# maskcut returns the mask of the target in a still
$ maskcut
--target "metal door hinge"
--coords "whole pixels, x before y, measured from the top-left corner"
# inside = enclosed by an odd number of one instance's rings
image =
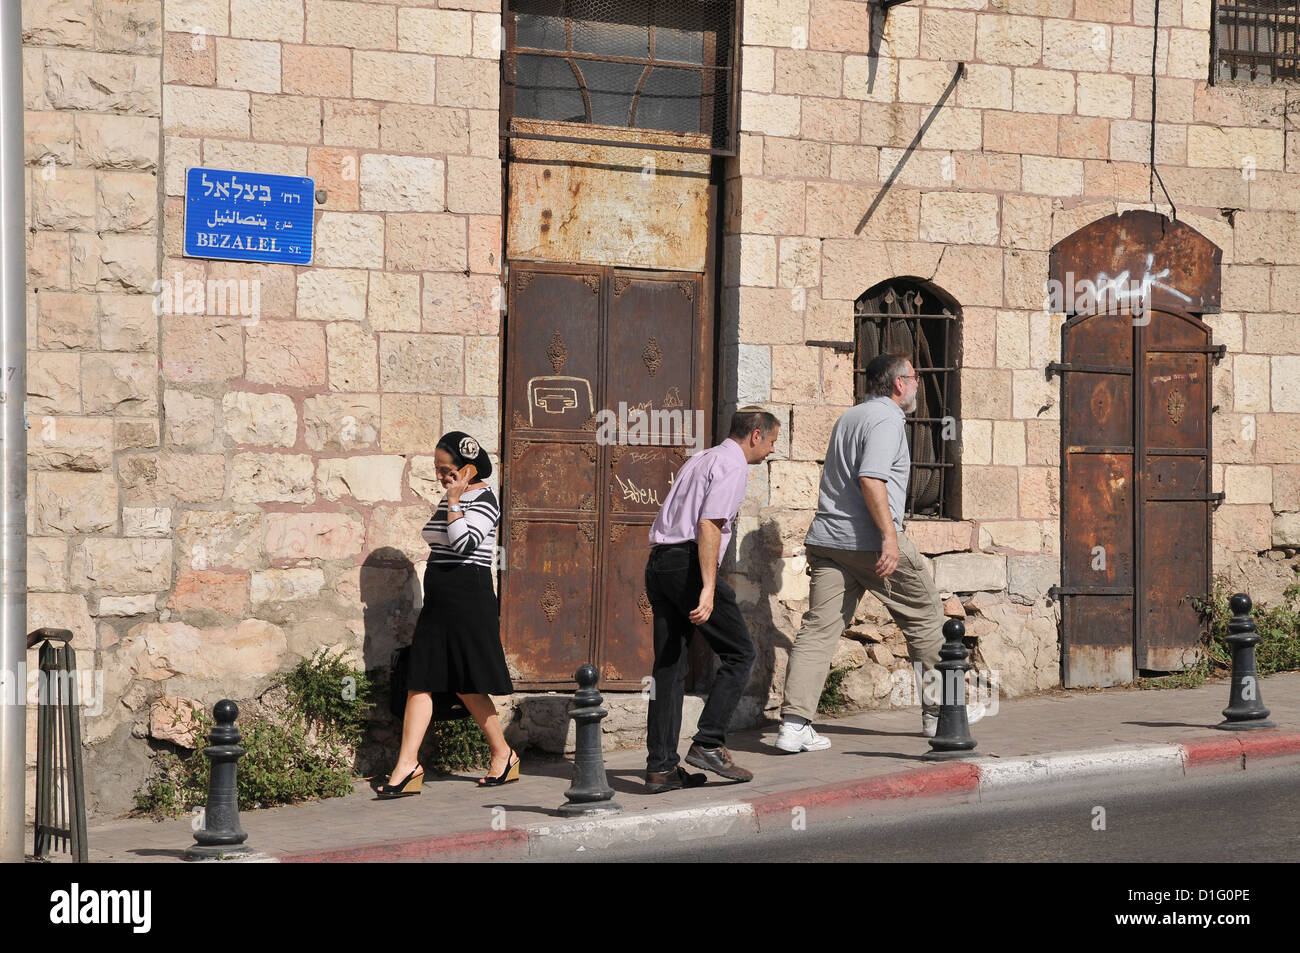
[[[1116,366],[1073,363],[1051,362],[1046,366],[1046,375],[1049,380],[1056,374],[1064,372],[1079,372],[1123,375],[1132,376],[1132,368]]]
[[[1063,595],[1132,595],[1134,591],[1132,587],[1082,586],[1053,586],[1048,589],[1047,594],[1050,598],[1057,599]]]
[[[1144,502],[1212,502],[1216,507],[1222,503],[1225,495],[1222,491],[1218,493],[1171,496],[1144,496]]]

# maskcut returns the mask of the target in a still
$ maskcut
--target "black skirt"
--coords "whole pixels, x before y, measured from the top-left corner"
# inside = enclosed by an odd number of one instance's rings
[[[424,578],[424,603],[418,619],[411,647],[407,690],[440,693],[507,695],[514,692],[499,635],[498,599],[493,591],[490,568],[469,563],[439,564],[429,561]]]

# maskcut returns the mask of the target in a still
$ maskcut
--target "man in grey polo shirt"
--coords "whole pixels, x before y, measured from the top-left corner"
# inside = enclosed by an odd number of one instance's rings
[[[850,622],[864,591],[872,592],[886,607],[905,635],[911,659],[929,671],[939,659],[944,619],[941,600],[919,553],[903,532],[906,488],[912,462],[903,421],[917,406],[918,378],[908,358],[898,355],[880,355],[866,366],[868,398],[840,416],[832,431],[819,490],[818,509],[805,540],[811,577],[810,604],[789,657],[778,748],[788,752],[828,749],[830,741],[813,730],[812,722],[838,640]],[[932,737],[937,723],[938,699],[927,698],[923,707],[923,732]],[[978,720],[983,711],[971,711],[970,721]]]

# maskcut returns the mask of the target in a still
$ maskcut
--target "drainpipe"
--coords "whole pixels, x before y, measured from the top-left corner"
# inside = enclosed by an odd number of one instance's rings
[[[0,679],[4,682],[0,694],[0,861],[22,863],[25,819],[26,573],[26,316],[25,221],[21,4],[16,0],[0,1]]]

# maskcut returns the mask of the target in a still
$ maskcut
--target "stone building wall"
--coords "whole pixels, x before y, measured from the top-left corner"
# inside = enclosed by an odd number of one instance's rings
[[[1263,598],[1276,598],[1291,578],[1296,533],[1300,347],[1295,332],[1300,256],[1292,239],[1300,222],[1299,156],[1288,116],[1294,88],[1209,86],[1210,1],[1163,3],[1156,29],[1151,0],[932,0],[895,6],[875,28],[880,57],[869,57],[869,6],[848,0],[749,0],[744,7],[740,155],[728,168],[724,398],[765,403],[788,422],[788,452],[773,457],[752,485],[736,555],[738,583],[768,650],[752,689],[780,686],[787,648],[807,603],[801,549],[830,427],[854,399],[851,359],[807,340],[853,341],[853,301],[878,282],[904,276],[926,279],[961,304],[961,521],[913,522],[908,531],[932,562],[951,615],[966,615],[982,667],[1000,670],[1004,695],[1059,685],[1058,609],[1044,595],[1059,578],[1059,381],[1045,378],[1045,365],[1059,358],[1062,317],[1044,311],[1049,247],[1089,222],[1128,208],[1149,208],[1153,32],[1156,39],[1156,160],[1179,216],[1223,249],[1222,313],[1205,317],[1229,355],[1214,371],[1214,490],[1228,494],[1214,516],[1214,568]],[[899,635],[869,596],[844,650],[858,705],[889,705],[889,670],[906,664]],[[967,71],[939,109],[959,61]],[[1156,209],[1168,214],[1169,204],[1156,184]],[[915,151],[905,152],[928,120]]]
[[[316,0],[24,0],[30,217],[31,623],[73,627],[82,665],[104,672],[102,712],[85,717],[92,810],[124,808],[146,772],[147,745],[127,737],[168,737],[165,698],[248,698],[296,660],[322,647],[339,647],[370,668],[385,666],[396,640],[408,638],[426,553],[419,533],[438,494],[431,450],[444,429],[470,431],[496,457],[499,429],[501,177],[497,155],[499,4],[489,0],[394,4]],[[310,268],[183,259],[184,170],[196,165],[315,177],[318,193],[314,258]]]
[[[410,631],[424,553],[418,533],[436,493],[430,450],[441,431],[462,428],[499,449],[502,173],[498,157],[499,0],[23,0],[29,219],[30,623],[72,627],[78,652],[104,674],[102,711],[85,719],[94,810],[121,810],[147,772],[147,737],[167,738],[172,698],[246,697],[316,647],[341,647],[372,668]],[[785,422],[779,454],[754,469],[729,568],[763,652],[740,721],[753,721],[778,700],[785,655],[808,599],[801,552],[831,424],[854,400],[851,357],[804,342],[853,340],[853,301],[874,284],[900,275],[930,280],[962,306],[962,520],[916,523],[908,531],[931,560],[951,614],[965,614],[983,667],[1000,670],[1005,695],[1058,685],[1058,610],[1043,598],[1059,567],[1058,386],[1042,369],[1059,356],[1061,316],[1042,313],[1049,247],[1091,220],[1148,203],[1152,32],[1158,36],[1156,154],[1180,217],[1223,248],[1223,313],[1206,318],[1230,353],[1215,371],[1214,489],[1228,494],[1215,516],[1214,566],[1260,595],[1277,597],[1300,539],[1300,341],[1293,313],[1300,298],[1300,196],[1287,88],[1208,86],[1210,0],[1162,3],[1157,30],[1151,0],[928,0],[891,8],[869,56],[869,5],[857,0],[749,0],[744,4],[740,155],[726,164],[717,408],[761,401]],[[316,256],[311,267],[225,263],[182,258],[183,174],[194,164],[316,177]],[[895,630],[868,599],[839,654],[856,704],[882,707],[905,654]],[[968,70],[899,170],[905,151],[945,90],[959,60]],[[257,288],[257,313],[206,294],[212,288]]]
[[[158,453],[163,389],[158,375],[159,337],[150,294],[159,267],[161,126],[161,24],[158,3],[126,2],[25,2],[23,8],[28,294],[28,628],[46,625],[70,628],[81,668],[103,669],[119,640],[118,620],[156,618],[174,579],[174,542],[154,511],[127,497],[122,468],[133,457]],[[84,719],[85,739],[92,743],[104,740],[123,719],[116,713]],[[35,761],[35,707],[28,708],[28,764]]]

